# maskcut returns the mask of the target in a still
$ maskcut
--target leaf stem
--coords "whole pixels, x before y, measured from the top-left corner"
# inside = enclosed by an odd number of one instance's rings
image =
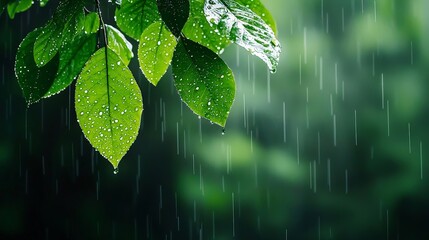
[[[100,24],[103,30],[104,43],[106,48],[107,48],[108,42],[107,33],[104,21],[102,15],[100,6],[100,2],[99,0],[95,0],[96,7],[98,16],[99,16],[100,22]],[[107,56],[107,52],[106,50],[106,54]]]

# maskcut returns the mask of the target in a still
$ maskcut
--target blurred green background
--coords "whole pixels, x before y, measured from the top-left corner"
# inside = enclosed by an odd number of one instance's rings
[[[170,71],[156,88],[150,86],[139,71],[136,58],[130,66],[142,89],[145,107],[140,135],[120,165],[118,174],[114,175],[110,164],[92,149],[81,133],[73,108],[73,87],[58,95],[27,108],[14,75],[14,59],[19,43],[28,32],[46,22],[56,5],[54,0],[45,8],[35,7],[11,20],[2,14],[0,32],[1,69],[0,88],[0,239],[299,239],[428,239],[429,164],[428,160],[429,132],[429,96],[423,92],[429,87],[429,0],[308,0],[304,1],[264,0],[265,4],[277,21],[280,42],[284,46],[277,74],[271,75],[262,62],[236,46],[231,46],[221,55],[235,73],[238,91],[224,135],[221,128],[197,117],[182,103],[174,88]],[[104,8],[104,15],[113,23],[113,8]]]

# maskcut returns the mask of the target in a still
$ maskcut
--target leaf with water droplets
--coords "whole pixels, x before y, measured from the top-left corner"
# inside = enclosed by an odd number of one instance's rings
[[[75,37],[74,40],[65,45],[60,49],[59,54],[59,66],[56,77],[51,86],[44,96],[44,97],[48,97],[52,95],[56,94],[60,92],[70,85],[80,72],[85,64],[94,52],[96,47],[96,34],[87,35],[82,33]]]
[[[264,20],[266,24],[268,24],[277,36],[277,26],[275,21],[273,17],[267,8],[262,4],[260,0],[235,0],[235,1],[244,6],[248,8]]]
[[[100,25],[100,20],[98,14],[94,12],[91,12],[85,16],[84,23],[84,32],[87,34],[95,33],[98,32]]]
[[[32,0],[19,0],[15,1],[10,1],[7,6],[7,10],[8,14],[11,19],[14,19],[16,13],[18,13],[23,12],[27,10],[32,6],[33,2]]]
[[[189,0],[157,0],[158,9],[162,19],[171,32],[172,32],[174,36],[179,37],[184,26],[189,16],[190,7]]]
[[[61,1],[53,17],[43,29],[40,35],[38,36],[34,45],[34,58],[37,65],[39,67],[46,65],[57,53],[61,46],[65,43],[72,40],[76,33],[78,33],[81,26],[83,29],[83,24],[80,24],[83,17],[83,13],[82,9],[84,5],[84,1],[80,0],[64,0],[66,1]]]
[[[35,42],[37,37],[40,33],[42,29],[35,29],[26,36],[21,43],[18,49],[16,57],[15,68],[15,72],[20,86],[22,90],[24,96],[26,100],[29,105],[38,101],[44,96],[51,86],[55,78],[55,74],[58,68],[58,57],[54,57],[54,59],[46,65],[40,68],[36,64],[33,57],[33,46]]]
[[[187,38],[204,46],[208,48],[217,53],[222,52],[225,47],[229,45],[230,41],[224,36],[220,34],[218,30],[214,27],[210,26],[204,15],[204,0],[190,0],[190,16],[183,29],[183,33]]]
[[[218,55],[207,48],[187,39],[182,37],[178,43],[174,55],[172,64],[175,83],[177,89],[183,101],[197,114],[221,126],[225,126],[227,118],[235,96],[235,84],[232,72],[226,64]]]
[[[88,60],[80,75],[76,84],[75,103],[75,107],[78,120],[85,136],[93,146],[95,148],[117,168],[118,164],[135,140],[139,130],[143,105],[142,96],[139,88],[131,72],[115,52],[107,48],[101,48]]]
[[[120,6],[116,10],[115,15],[116,23],[121,30],[127,35],[135,39],[135,40],[139,40],[142,33],[148,26],[154,22],[159,20],[160,16],[157,9],[156,0],[123,0]]]
[[[171,62],[177,42],[176,39],[168,29],[167,29],[162,21],[158,21],[149,26],[143,33],[140,40],[138,52],[138,57],[141,69],[144,75],[155,87],[167,70]]]
[[[280,44],[271,28],[265,23],[263,19],[248,8],[232,0],[206,0],[204,10],[207,19],[211,25],[216,26],[220,33],[226,36],[227,38],[248,50],[252,54],[262,59],[268,66],[271,71],[275,72],[279,61],[281,50]]]
[[[106,24],[105,27],[106,27],[108,42],[109,49],[110,49],[116,53],[127,66],[132,58],[133,58],[132,45],[125,37],[120,31],[112,26]]]

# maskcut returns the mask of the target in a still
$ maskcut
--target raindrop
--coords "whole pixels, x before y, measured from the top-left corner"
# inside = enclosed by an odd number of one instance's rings
[[[115,175],[118,174],[119,170],[117,167],[113,170],[115,171],[113,172]]]

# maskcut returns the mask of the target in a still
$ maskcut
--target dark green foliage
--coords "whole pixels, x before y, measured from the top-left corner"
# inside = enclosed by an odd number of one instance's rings
[[[177,0],[125,0],[117,2],[115,17],[118,28],[104,24],[99,1],[73,0],[61,0],[52,18],[42,27],[28,34],[19,47],[16,59],[16,75],[28,104],[34,103],[45,97],[53,96],[65,89],[79,76],[76,92],[76,111],[80,125],[85,135],[94,147],[116,167],[137,137],[143,105],[141,94],[128,65],[134,56],[132,46],[123,33],[139,41],[139,61],[141,69],[150,82],[156,86],[172,63],[175,85],[183,101],[197,114],[221,126],[225,126],[235,95],[235,84],[232,71],[218,55],[230,42],[235,42],[264,60],[273,71],[279,60],[280,47],[275,36],[275,24],[270,14],[259,1]],[[27,10],[34,2],[25,0],[12,1],[0,0],[0,12],[7,8],[9,16],[13,18],[15,14]],[[84,7],[93,3],[97,11],[91,12]],[[39,6],[43,6],[49,1],[41,0]]]

